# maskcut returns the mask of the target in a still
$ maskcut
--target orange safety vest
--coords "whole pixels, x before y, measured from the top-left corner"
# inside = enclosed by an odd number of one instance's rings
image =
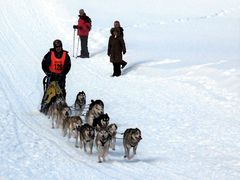
[[[64,69],[64,65],[66,57],[66,51],[63,51],[62,57],[60,58],[56,58],[55,54],[52,50],[51,52],[51,63],[49,68],[52,73],[54,73],[58,74],[62,73],[63,69]]]

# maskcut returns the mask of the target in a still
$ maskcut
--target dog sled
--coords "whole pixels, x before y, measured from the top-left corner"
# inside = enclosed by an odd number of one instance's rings
[[[51,104],[55,101],[57,97],[63,97],[63,93],[57,81],[50,81],[50,77],[46,76],[43,79],[43,90],[44,92],[41,104],[41,107],[40,112],[41,112],[46,115]]]

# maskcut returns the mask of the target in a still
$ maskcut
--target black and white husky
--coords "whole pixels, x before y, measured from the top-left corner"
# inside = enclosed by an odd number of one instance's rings
[[[92,125],[96,130],[97,131],[98,131],[103,128],[104,128],[106,129],[109,123],[109,119],[110,119],[107,113],[103,114],[102,114],[98,117],[93,120],[93,124]]]

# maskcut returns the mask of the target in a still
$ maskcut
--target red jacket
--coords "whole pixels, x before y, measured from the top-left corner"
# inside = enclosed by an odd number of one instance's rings
[[[79,17],[78,24],[78,30],[77,34],[80,36],[88,36],[89,32],[91,28],[91,21],[89,17],[87,16],[83,16],[85,17]]]

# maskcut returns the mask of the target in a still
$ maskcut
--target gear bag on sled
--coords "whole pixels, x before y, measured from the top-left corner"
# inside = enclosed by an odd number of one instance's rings
[[[50,82],[50,78],[46,76],[43,79],[43,86],[44,94],[42,99],[40,112],[44,113],[46,115],[48,111],[48,109],[52,103],[53,102],[56,100],[56,97],[63,97],[63,93],[57,81],[54,81]]]

